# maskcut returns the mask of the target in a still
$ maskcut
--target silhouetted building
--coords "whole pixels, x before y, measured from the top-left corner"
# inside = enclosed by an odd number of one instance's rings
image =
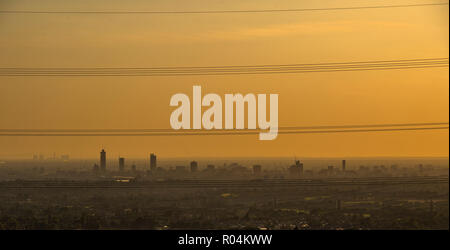
[[[296,165],[298,169],[300,175],[304,174],[303,173],[303,163],[301,163],[298,159],[296,162]]]
[[[211,165],[207,165],[207,170],[210,171],[214,171],[215,170],[215,166],[210,164]]]
[[[342,160],[342,171],[345,172],[346,170],[346,160]]]
[[[291,165],[289,168],[290,175],[297,176],[299,176],[303,174],[303,163],[302,163],[298,160],[296,160],[295,163],[295,165]]]
[[[106,171],[106,153],[104,149],[102,149],[102,151],[100,153],[100,170],[102,171]]]
[[[136,166],[134,163],[131,167],[132,172],[136,172]]]
[[[253,174],[256,175],[260,175],[261,173],[262,168],[261,165],[253,165]]]
[[[121,157],[119,157],[119,171],[122,172],[124,171],[125,167],[125,158]]]
[[[155,154],[153,153],[151,153],[150,156],[150,169],[151,171],[155,171],[157,167],[157,158]]]
[[[192,161],[190,164],[190,169],[192,173],[194,173],[198,171],[198,163],[196,161]]]

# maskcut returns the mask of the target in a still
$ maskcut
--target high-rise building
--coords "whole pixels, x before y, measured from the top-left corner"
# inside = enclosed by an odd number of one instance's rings
[[[345,172],[346,170],[346,160],[342,160],[342,171]]]
[[[193,173],[197,172],[198,168],[198,163],[196,161],[192,161],[190,164],[190,169],[192,173]]]
[[[102,171],[106,171],[106,153],[104,149],[102,149],[102,151],[100,153],[100,170]]]
[[[124,171],[125,167],[125,158],[121,157],[119,157],[119,171],[122,172]]]
[[[290,175],[295,176],[299,176],[303,174],[303,162],[302,164],[299,160],[295,160],[295,165],[291,165],[289,168]]]
[[[155,171],[157,166],[157,158],[155,154],[153,153],[151,153],[150,156],[150,169],[151,171]]]
[[[298,160],[296,160],[296,166],[298,169],[299,174],[302,175],[303,173],[303,163],[302,163]]]

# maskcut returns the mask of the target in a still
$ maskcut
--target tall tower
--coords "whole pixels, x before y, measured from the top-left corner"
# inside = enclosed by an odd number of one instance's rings
[[[102,149],[102,151],[100,153],[100,170],[102,171],[106,171],[106,153],[104,149]]]
[[[303,173],[303,163],[302,163],[298,160],[295,161],[296,167],[298,168],[298,172],[301,176]]]
[[[157,164],[157,158],[155,154],[153,153],[151,153],[150,156],[150,170],[152,171],[156,170]]]
[[[190,169],[192,173],[193,173],[197,172],[198,168],[198,163],[196,161],[192,161],[190,164]]]
[[[342,171],[345,172],[346,170],[346,160],[342,160]]]
[[[119,171],[122,172],[124,171],[125,167],[125,158],[121,157],[119,157]]]

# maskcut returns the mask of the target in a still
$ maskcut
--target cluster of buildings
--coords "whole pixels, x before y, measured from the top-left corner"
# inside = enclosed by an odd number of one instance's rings
[[[298,177],[305,176],[311,173],[304,172],[304,164],[298,160],[295,160],[295,164],[290,166],[288,169],[289,175],[293,177]],[[191,161],[189,167],[190,168],[181,165],[175,166],[175,172],[182,174],[190,172],[191,173],[195,173],[199,172],[199,166],[197,161]],[[328,168],[321,171],[321,174],[330,176],[335,175],[338,173],[346,173],[346,160],[342,160],[342,164],[340,170],[332,166],[328,166]],[[100,154],[100,165],[96,164],[94,166],[93,171],[97,173],[106,172],[107,165],[106,156],[106,152],[103,148]],[[151,153],[149,158],[150,164],[150,171],[154,173],[157,169],[157,156],[153,153]],[[232,163],[229,167],[236,172],[248,172],[248,169],[236,163]],[[262,176],[262,165],[252,165],[251,173],[256,176]],[[125,157],[119,157],[118,160],[119,172],[125,172]],[[213,172],[216,170],[214,165],[207,165],[205,172]],[[136,165],[133,164],[131,167],[131,171],[136,171]]]
[[[106,167],[107,163],[106,158],[106,152],[103,148],[100,154],[100,165],[96,164],[94,164],[93,171],[98,173],[99,172],[106,172]],[[156,170],[157,158],[155,154],[151,152],[150,157],[150,170],[152,171]],[[125,159],[124,157],[120,157],[118,158],[119,168],[119,172],[124,172],[125,170]],[[131,169],[132,171],[136,171],[136,165],[132,164]]]
[[[199,165],[197,161],[191,161],[188,167],[181,165],[175,166],[175,172],[180,173],[195,173],[199,172]],[[100,154],[100,160],[99,164],[94,164],[93,169],[94,173],[102,173],[106,172],[107,166],[106,152],[103,148]],[[157,168],[157,158],[156,154],[152,153],[150,155],[150,172],[155,172],[161,168]],[[125,157],[118,157],[118,168],[119,172],[126,172],[125,165]],[[253,175],[262,175],[262,165],[253,165]],[[247,169],[236,163],[230,164],[230,169],[233,169],[237,171]],[[206,167],[205,172],[213,172],[216,170],[215,165],[209,164]],[[131,167],[131,171],[136,171],[136,165],[133,164]]]
[[[338,173],[343,173],[343,174],[347,173],[346,168],[346,160],[342,160],[342,163],[340,171],[333,166],[331,165],[327,167],[328,168],[321,171],[320,170],[320,174],[323,175],[332,176],[337,174]],[[295,160],[295,164],[290,166],[288,170],[289,170],[289,174],[292,176],[302,176],[306,174],[304,170],[304,164],[299,161],[300,160]]]

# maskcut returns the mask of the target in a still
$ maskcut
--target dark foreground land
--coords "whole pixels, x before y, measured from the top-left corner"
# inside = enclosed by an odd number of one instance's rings
[[[376,178],[342,179],[288,180],[195,181],[129,182],[125,183],[108,181],[89,182],[71,181],[16,181],[0,183],[0,229],[300,229],[449,229],[449,195],[448,176],[444,177]]]

